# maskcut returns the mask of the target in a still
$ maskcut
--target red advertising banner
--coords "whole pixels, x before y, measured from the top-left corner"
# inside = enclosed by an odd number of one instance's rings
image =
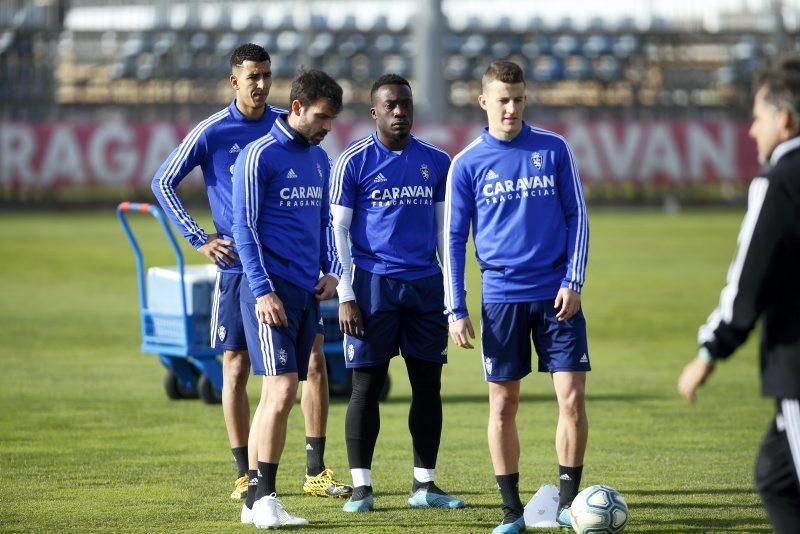
[[[584,182],[682,184],[748,181],[758,170],[755,144],[747,136],[748,125],[743,123],[691,121],[639,122],[635,121],[589,122],[546,122],[539,125],[564,135],[573,148]],[[146,187],[158,167],[193,125],[162,123],[139,124],[118,122],[98,123],[6,123],[0,123],[0,189],[55,189],[75,187],[132,186]],[[481,133],[480,124],[419,122],[415,125],[414,134],[435,144],[454,155]],[[368,121],[348,122],[337,122],[323,145],[334,159],[350,141],[374,131],[374,124]]]

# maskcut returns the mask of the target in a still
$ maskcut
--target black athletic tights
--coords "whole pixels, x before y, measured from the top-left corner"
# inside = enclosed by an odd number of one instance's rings
[[[412,396],[408,422],[413,444],[414,467],[431,469],[435,468],[440,441],[442,425],[441,382],[442,364],[411,358],[404,358],[412,391]],[[379,398],[387,376],[389,363],[379,366],[353,369],[352,378],[353,387],[350,402],[347,410],[345,432],[349,464],[350,468],[371,469],[374,451],[380,427]]]

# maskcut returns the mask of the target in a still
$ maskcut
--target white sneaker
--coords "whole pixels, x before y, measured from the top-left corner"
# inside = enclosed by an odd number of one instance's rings
[[[240,518],[242,524],[253,524],[254,511],[255,505],[253,509],[247,508],[246,504],[243,504],[242,506]]]
[[[258,499],[253,507],[253,523],[256,527],[261,529],[268,528],[279,528],[283,526],[294,526],[309,525],[308,520],[289,514],[285,509],[281,501],[273,494]]]

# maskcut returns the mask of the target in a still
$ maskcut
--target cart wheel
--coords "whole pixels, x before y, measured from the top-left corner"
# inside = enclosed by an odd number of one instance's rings
[[[164,385],[166,393],[169,398],[173,400],[178,400],[183,398],[182,391],[183,389],[178,378],[173,371],[169,370],[165,376]]]
[[[205,402],[209,404],[217,404],[221,403],[221,393],[216,390],[206,374],[201,374],[197,382],[197,389],[200,397]]]
[[[391,387],[391,380],[389,375],[387,374],[383,388],[380,394],[379,400],[381,401],[385,401],[388,397]]]
[[[178,391],[182,398],[187,399],[197,399],[199,395],[198,390],[198,380],[195,372],[194,380],[189,388],[184,387],[183,381],[177,380],[177,385]]]

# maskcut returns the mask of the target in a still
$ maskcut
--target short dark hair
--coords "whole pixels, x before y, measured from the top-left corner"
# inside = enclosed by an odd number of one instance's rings
[[[296,100],[300,102],[302,106],[307,106],[312,104],[323,98],[329,100],[335,106],[337,113],[342,108],[342,96],[343,92],[341,87],[333,78],[323,71],[315,69],[308,69],[300,72],[292,82],[289,98],[290,103]]]
[[[755,74],[753,81],[753,88],[756,93],[761,87],[766,87],[765,101],[779,109],[786,110],[792,119],[792,126],[795,133],[800,132],[800,56],[794,55],[786,55],[766,60]]]
[[[525,83],[524,75],[522,69],[516,63],[509,61],[497,61],[490,64],[487,69],[482,78],[482,86],[484,87],[489,83],[496,80],[509,84]]]
[[[409,81],[405,78],[397,74],[390,73],[384,74],[377,78],[373,84],[370,93],[371,100],[375,94],[382,86],[389,85],[402,85],[411,88]]]
[[[245,61],[253,61],[258,63],[271,60],[269,53],[261,46],[252,43],[249,43],[238,46],[232,53],[230,57],[230,67],[239,67],[243,65]]]

